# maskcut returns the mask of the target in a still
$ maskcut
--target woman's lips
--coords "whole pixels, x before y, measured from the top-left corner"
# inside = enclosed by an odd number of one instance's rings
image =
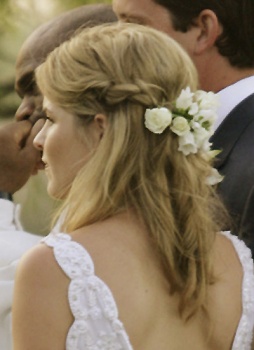
[[[32,172],[32,175],[36,175],[37,174],[39,170],[44,170],[45,168],[45,163],[41,160],[39,160],[36,164]]]

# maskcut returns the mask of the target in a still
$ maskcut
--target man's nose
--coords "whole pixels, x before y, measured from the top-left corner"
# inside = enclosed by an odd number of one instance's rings
[[[30,117],[33,113],[35,109],[35,105],[32,101],[32,99],[28,97],[24,97],[18,109],[17,110],[15,115],[15,119],[19,121],[29,119]]]

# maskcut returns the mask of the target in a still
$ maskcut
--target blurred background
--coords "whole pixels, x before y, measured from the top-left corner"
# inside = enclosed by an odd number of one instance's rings
[[[25,38],[38,26],[64,11],[86,4],[97,3],[111,3],[111,0],[12,0],[0,0],[0,125],[7,122],[13,118],[16,110],[20,103],[20,99],[14,89],[15,63],[17,54]],[[25,230],[42,235],[49,233],[52,211],[57,204],[47,196],[46,189],[46,181],[43,171],[40,174],[31,178],[27,184],[18,192],[14,196],[14,201],[21,204],[21,220]]]

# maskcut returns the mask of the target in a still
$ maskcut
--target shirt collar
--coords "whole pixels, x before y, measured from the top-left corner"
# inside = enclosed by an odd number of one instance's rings
[[[218,116],[217,120],[214,125],[215,131],[225,118],[233,109],[236,106],[243,100],[253,93],[254,93],[254,76],[250,76],[239,81],[223,89],[216,94],[219,96],[219,106],[217,112]]]

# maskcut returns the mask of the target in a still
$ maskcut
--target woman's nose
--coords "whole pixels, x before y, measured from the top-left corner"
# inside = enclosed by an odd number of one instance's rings
[[[33,128],[33,131],[36,136],[34,138],[33,143],[35,148],[41,151],[43,150],[45,138],[45,130],[44,126],[45,122],[45,119],[39,119],[35,124]]]

